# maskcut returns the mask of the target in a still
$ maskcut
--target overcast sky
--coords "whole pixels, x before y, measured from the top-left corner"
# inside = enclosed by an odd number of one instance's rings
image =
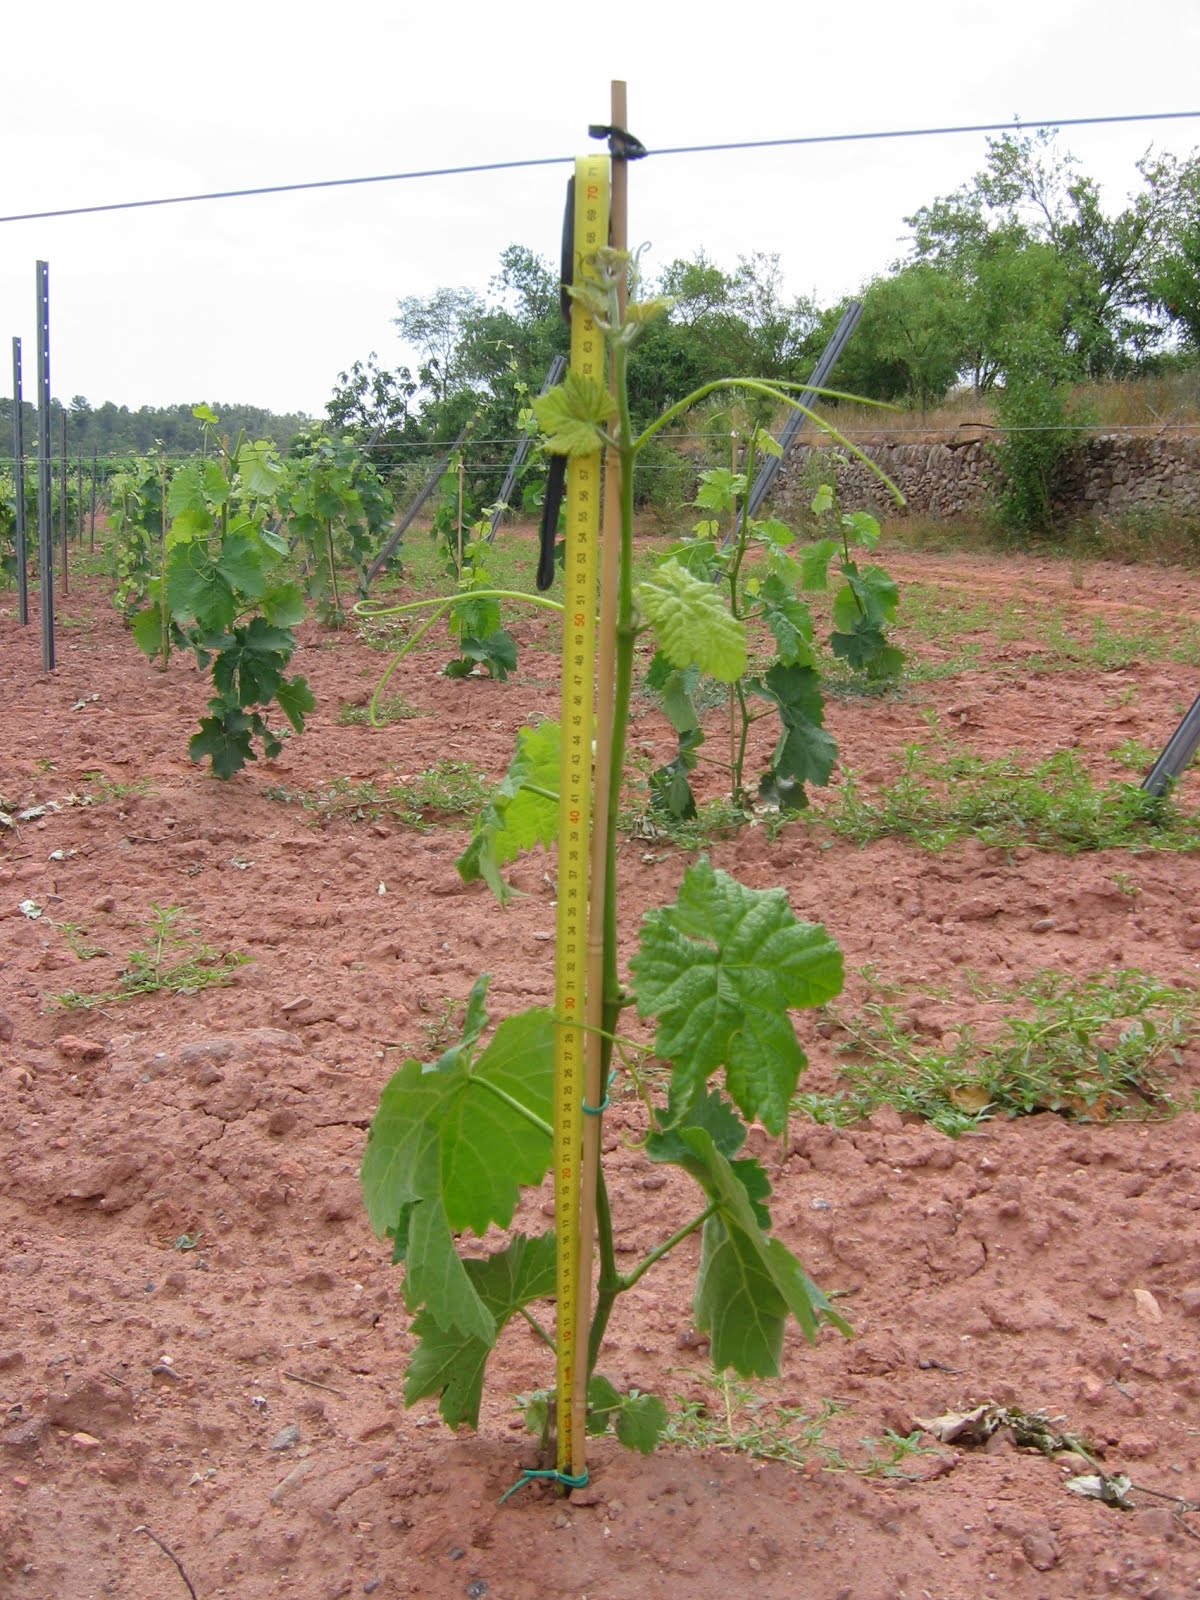
[[[201,7],[140,0],[62,0],[52,8],[1,0],[6,82],[0,100],[0,215],[166,195],[584,152],[587,123],[608,121],[610,79],[627,80],[631,129],[649,148],[896,128],[1200,109],[1200,0],[1009,0],[985,7],[952,0],[825,5],[599,4],[459,0],[442,6],[371,0],[316,7],[305,0],[210,0]],[[556,257],[567,166],[521,172],[433,179],[0,226],[0,392],[9,392],[10,336],[24,339],[26,398],[33,396],[35,260],[50,262],[53,394],[129,405],[237,401],[319,414],[341,371],[373,350],[387,367],[407,358],[391,323],[398,298],[456,284],[485,289],[504,247],[515,240]],[[703,249],[725,268],[753,249],[780,253],[787,291],[830,302],[888,266],[905,247],[904,215],[971,178],[987,154],[982,134],[649,160],[631,169],[630,240],[649,242],[649,270]],[[1066,130],[1062,140],[1116,206],[1138,184],[1134,163],[1150,145],[1185,155],[1200,143],[1200,121]]]

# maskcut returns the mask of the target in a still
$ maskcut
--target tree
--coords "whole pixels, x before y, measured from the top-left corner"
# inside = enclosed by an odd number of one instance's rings
[[[1186,346],[1194,352],[1200,352],[1200,156],[1193,155],[1187,162],[1178,163],[1164,157],[1158,170],[1159,181],[1170,187],[1174,198],[1165,238],[1149,282],[1148,291],[1151,304],[1166,315]]]
[[[391,373],[379,367],[376,353],[372,350],[365,363],[355,360],[349,372],[339,373],[339,385],[325,408],[334,429],[364,439],[378,432],[380,442],[406,436],[414,420],[410,414],[409,403],[418,390],[409,368],[403,365]]]
[[[1052,252],[1057,264],[1057,338],[1073,372],[1095,378],[1125,371],[1162,340],[1163,324],[1154,314],[1153,277],[1170,228],[1181,179],[1179,164],[1167,158],[1145,158],[1137,165],[1144,187],[1121,212],[1105,214],[1095,181],[1078,173],[1075,158],[1058,150],[1053,130],[1026,136],[1007,134],[990,142],[986,167],[952,196],[940,198],[907,219],[914,232],[913,258],[961,277],[973,308],[976,382],[981,388],[994,381],[1002,365],[988,341],[988,306],[1008,299],[1008,272],[1024,274],[1020,300],[1032,274],[1047,275],[1045,251]],[[1032,268],[1026,251],[1041,249]],[[1011,327],[1007,311],[999,320]]]
[[[953,273],[918,262],[871,283],[864,294],[862,318],[834,374],[831,386],[878,400],[906,402],[925,409],[939,402],[954,384],[965,363],[968,347],[967,298],[961,281]],[[844,310],[844,303],[828,312],[822,330],[827,339]]]
[[[399,313],[394,322],[403,337],[419,349],[424,359],[418,371],[420,383],[431,390],[435,399],[444,401],[464,383],[460,352],[468,329],[484,313],[484,303],[474,291],[464,287],[442,287],[424,299],[412,296],[399,300]]]

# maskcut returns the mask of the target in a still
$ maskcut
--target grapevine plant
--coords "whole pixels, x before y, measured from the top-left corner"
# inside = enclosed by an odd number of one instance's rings
[[[455,582],[457,594],[447,617],[451,632],[456,637],[459,656],[444,667],[446,677],[465,678],[478,671],[503,682],[516,667],[517,643],[502,625],[501,607],[488,566],[491,507],[479,509],[470,489],[462,481],[460,454],[442,478],[430,530],[432,538],[440,544],[446,576]]]
[[[633,576],[634,474],[639,457],[666,426],[712,392],[742,387],[774,403],[793,405],[784,385],[731,379],[709,384],[634,434],[625,381],[630,349],[642,327],[667,303],[633,300],[622,315],[619,292],[629,259],[607,249],[596,256],[593,279],[573,290],[607,338],[615,395],[577,372],[535,402],[548,453],[584,457],[607,444],[620,464],[620,563],[603,897],[602,1075],[607,1082],[619,1062],[630,1066],[650,1123],[640,1151],[648,1164],[679,1166],[697,1185],[694,1211],[627,1271],[617,1269],[612,1208],[601,1167],[596,1188],[599,1276],[586,1339],[589,1432],[609,1430],[636,1449],[653,1450],[667,1419],[660,1399],[621,1390],[597,1369],[611,1313],[621,1296],[693,1233],[701,1243],[692,1310],[718,1370],[753,1378],[777,1375],[789,1318],[813,1341],[824,1323],[849,1331],[771,1224],[771,1181],[758,1159],[743,1154],[749,1121],[781,1136],[805,1060],[789,1013],[828,1002],[843,986],[842,954],[823,927],[798,920],[783,889],[753,890],[702,859],[685,871],[675,902],[646,913],[627,975],[617,966],[617,819],[623,784],[636,644],[650,636],[666,670],[739,685],[746,670],[748,612],[783,616],[801,641],[797,573],[782,560],[770,565],[757,593],[743,609],[711,577],[737,560],[707,553],[695,570],[689,552],[677,551],[640,585]],[[505,1018],[489,1033],[486,975],[472,989],[461,1040],[429,1065],[409,1058],[384,1088],[360,1172],[369,1218],[405,1269],[405,1297],[417,1342],[404,1380],[407,1403],[435,1396],[447,1424],[477,1426],[487,1362],[507,1322],[523,1318],[553,1347],[555,1337],[534,1308],[555,1293],[555,1233],[513,1230],[522,1196],[538,1192],[551,1166],[556,1018],[538,1007]],[[546,722],[519,730],[515,758],[458,866],[465,880],[485,878],[503,898],[502,866],[522,850],[554,841],[558,811],[560,729]],[[628,1011],[653,1027],[653,1054],[670,1067],[666,1093],[652,1093],[621,1022]],[[547,1449],[557,1426],[552,1397],[540,1391],[527,1402],[526,1421]],[[505,1247],[464,1258],[455,1238],[506,1230]],[[807,670],[796,642],[787,673]],[[746,537],[775,542],[761,524]]]
[[[173,644],[191,649],[202,669],[211,668],[213,695],[188,748],[193,762],[209,757],[215,776],[228,779],[256,756],[252,743],[259,738],[269,759],[281,753],[281,737],[266,721],[273,700],[298,734],[316,703],[304,677],[285,675],[297,642],[292,628],[304,618],[304,597],[297,583],[278,579],[277,569],[288,553],[287,541],[271,526],[274,502],[284,471],[271,444],[247,441],[243,433],[232,448],[218,434],[218,418],[206,405],[193,410],[203,425],[212,454],[185,464],[174,473],[167,495],[168,530],[164,542],[163,572],[148,583],[149,606],[137,614],[132,625],[135,641],[148,657],[167,659]]]
[[[323,624],[340,629],[345,624],[346,614],[338,578],[338,567],[351,567],[359,597],[366,596],[368,566],[392,520],[392,498],[370,462],[350,439],[333,439],[318,428],[302,437],[298,456],[292,462],[278,490],[278,504],[293,537],[303,550],[307,591]]]
[[[725,594],[729,617],[744,623],[765,622],[775,649],[771,661],[737,678],[730,686],[730,743],[727,763],[730,798],[736,808],[752,804],[745,777],[749,733],[754,723],[767,717],[778,723],[777,740],[757,786],[759,799],[787,811],[806,805],[806,783],[826,784],[836,759],[836,745],[824,727],[824,703],[812,612],[801,594],[829,590],[831,564],[836,561],[841,580],[832,601],[831,651],[866,681],[885,682],[897,679],[905,657],[886,637],[900,600],[895,582],[879,566],[858,566],[852,547],[874,548],[880,536],[878,521],[867,512],[842,513],[833,481],[819,485],[810,506],[814,529],[825,537],[793,554],[793,530],[779,518],[750,518],[745,501],[759,451],[780,455],[779,442],[759,428],[750,436],[744,472],[722,467],[703,472],[695,505],[703,514],[689,537],[668,550],[645,595],[667,605],[681,571],[719,587]],[[704,735],[694,699],[703,669],[698,659],[679,665],[683,652],[659,649],[649,667],[648,686],[658,690],[679,742],[677,756],[650,776],[651,804],[675,818],[691,818],[697,813],[689,776],[699,762]],[[731,532],[720,537],[727,516]]]
[[[150,584],[157,573],[160,579],[164,540],[164,506],[167,486],[166,467],[152,456],[142,456],[127,463],[110,480],[110,525],[114,535],[111,555],[113,574],[117,581],[113,604],[129,620],[147,600]]]
[[[0,572],[7,583],[16,580],[16,517],[17,507],[15,478],[5,471],[0,471]]]

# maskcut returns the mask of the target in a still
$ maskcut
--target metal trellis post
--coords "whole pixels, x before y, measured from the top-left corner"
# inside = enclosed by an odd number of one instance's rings
[[[51,518],[50,360],[48,263],[39,260],[37,268],[36,321],[37,328],[38,392],[38,499],[39,577],[41,596],[42,656],[43,670],[49,671],[55,668],[53,542]]]

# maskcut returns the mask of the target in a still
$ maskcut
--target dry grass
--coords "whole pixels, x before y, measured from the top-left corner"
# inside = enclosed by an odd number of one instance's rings
[[[1071,409],[1090,419],[1088,427],[1101,430],[1119,428],[1154,434],[1163,431],[1200,433],[1200,368],[1151,378],[1080,385],[1073,390]],[[992,397],[964,389],[951,394],[940,407],[924,411],[904,408],[890,409],[850,404],[829,404],[821,408],[831,422],[855,441],[932,442],[974,427],[994,428],[997,421]]]

